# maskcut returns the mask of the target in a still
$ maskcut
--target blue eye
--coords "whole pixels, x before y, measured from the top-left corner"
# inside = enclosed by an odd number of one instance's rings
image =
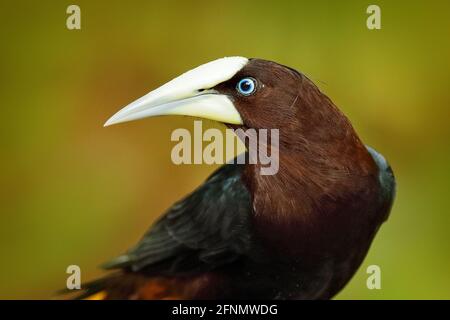
[[[237,91],[243,95],[248,96],[254,93],[256,89],[256,80],[252,78],[242,78],[238,83],[236,87]]]

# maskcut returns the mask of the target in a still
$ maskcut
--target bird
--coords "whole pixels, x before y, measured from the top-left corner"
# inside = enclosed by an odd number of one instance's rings
[[[84,284],[79,299],[217,299],[324,300],[333,298],[350,280],[362,263],[380,226],[388,219],[395,196],[396,184],[392,168],[381,154],[361,141],[350,121],[322,91],[304,74],[290,67],[264,59],[233,56],[210,61],[184,73],[121,109],[106,122],[105,126],[156,116],[180,115],[217,121],[233,129],[279,129],[278,153],[279,169],[275,175],[261,175],[261,163],[226,163],[213,173],[194,191],[174,204],[155,222],[134,247],[103,265],[109,272],[101,278]]]

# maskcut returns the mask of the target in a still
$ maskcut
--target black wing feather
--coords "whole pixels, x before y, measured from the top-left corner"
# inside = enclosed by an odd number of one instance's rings
[[[123,255],[109,262],[104,267],[108,269],[126,268],[130,270],[163,275],[196,272],[214,269],[221,265],[232,262],[248,252],[250,245],[249,218],[251,211],[251,205],[250,194],[241,179],[243,165],[228,164],[223,166],[209,177],[205,183],[192,193],[182,200],[176,203],[157,221],[136,246]]]

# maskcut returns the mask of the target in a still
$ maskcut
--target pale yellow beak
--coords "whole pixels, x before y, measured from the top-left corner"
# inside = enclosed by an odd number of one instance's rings
[[[142,97],[123,108],[114,115],[106,122],[104,126],[156,116],[171,115],[183,115],[203,118],[231,124],[243,124],[242,118],[236,109],[231,99],[226,95],[221,94],[212,88],[221,83],[230,79],[247,64],[248,59],[243,57],[229,57],[212,61],[187,72]]]

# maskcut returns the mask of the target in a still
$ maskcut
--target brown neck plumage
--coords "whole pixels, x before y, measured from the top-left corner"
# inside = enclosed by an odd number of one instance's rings
[[[268,236],[288,242],[298,243],[297,237],[302,237],[302,242],[321,237],[337,224],[347,224],[350,229],[353,222],[352,214],[356,216],[359,206],[364,206],[360,199],[361,194],[372,191],[377,187],[377,169],[375,163],[358,137],[349,121],[316,86],[307,79],[303,83],[303,92],[296,101],[298,111],[296,118],[280,130],[279,161],[279,170],[277,174],[264,176],[260,174],[260,164],[246,166],[243,179],[252,193],[254,211],[258,213],[255,217],[255,224],[275,234]],[[309,235],[305,241],[305,235]],[[301,248],[297,244],[296,249]]]

